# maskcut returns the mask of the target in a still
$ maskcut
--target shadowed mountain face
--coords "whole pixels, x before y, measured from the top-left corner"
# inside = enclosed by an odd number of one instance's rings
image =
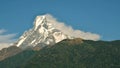
[[[119,60],[120,54],[120,40],[116,41],[107,42],[105,41],[94,41],[86,40],[82,41],[81,39],[66,39],[52,46],[47,46],[37,51],[29,50],[24,51],[26,52],[22,52],[14,56],[8,58],[0,62],[0,67],[5,68],[119,68],[120,66],[120,58]],[[22,57],[23,56],[25,57]]]

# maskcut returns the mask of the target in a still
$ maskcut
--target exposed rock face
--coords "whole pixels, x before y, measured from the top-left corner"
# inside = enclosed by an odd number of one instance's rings
[[[28,47],[35,47],[38,43],[43,45],[41,46],[43,47],[47,45],[52,45],[58,42],[59,42],[64,39],[68,39],[73,38],[69,36],[62,33],[61,31],[54,27],[52,23],[48,21],[46,16],[44,15],[42,16],[37,16],[34,22],[34,27],[31,29],[25,32],[24,33],[19,39],[16,46],[24,49]]]

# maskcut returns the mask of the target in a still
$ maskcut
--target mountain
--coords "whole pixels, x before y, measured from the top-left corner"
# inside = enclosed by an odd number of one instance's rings
[[[66,39],[61,41],[57,43],[52,46],[46,46],[41,49],[38,51],[34,51],[30,50],[28,51],[22,52],[14,56],[8,58],[0,62],[0,67],[5,68],[119,68],[120,66],[120,52],[120,40],[114,41],[109,41],[111,42],[105,41],[98,41],[84,40],[77,38],[75,39]]]
[[[48,22],[50,21],[46,19],[48,19],[46,15],[41,15],[43,16],[37,16],[34,22],[34,27],[31,29],[25,32],[24,33],[19,39],[16,45],[16,46],[21,48],[24,49],[28,47],[35,47],[38,43],[41,44],[40,47],[43,47],[47,45],[52,45],[58,42],[59,42],[64,39],[73,38],[71,37],[67,35],[66,35],[56,28],[54,26],[52,22]]]
[[[20,52],[26,49],[40,50],[42,48],[48,45],[54,45],[54,44],[59,42],[64,39],[71,39],[73,38],[63,33],[58,29],[55,27],[54,26],[53,22],[51,22],[48,20],[48,16],[46,15],[40,15],[42,16],[37,16],[34,22],[34,24],[33,28],[29,29],[29,30],[24,32],[23,34],[16,43],[12,44],[15,45],[7,48],[3,48],[5,49],[0,50],[0,61],[12,56],[15,55]]]
[[[22,65],[26,63],[27,63],[28,60],[30,60],[30,58],[36,54],[36,51],[30,50],[25,50],[21,52],[16,54],[16,55],[9,57],[1,61],[0,62],[0,68],[18,68]]]
[[[31,59],[25,64],[20,68],[120,68],[120,52],[119,54],[120,50],[120,41],[109,42],[103,41],[97,41],[85,40],[81,43],[82,42],[75,40],[77,41],[73,40],[64,40],[60,42],[51,47],[47,47],[41,50]]]
[[[65,31],[63,34],[62,30],[61,30],[55,26],[53,22],[50,21],[47,15],[43,15],[41,16],[37,16],[34,22],[34,24],[33,28],[29,29],[29,30],[24,32],[24,33],[14,45],[10,47],[2,49],[0,52],[0,68],[120,68],[120,58],[119,60],[120,54],[120,40],[110,41],[100,41],[84,40],[80,38],[74,38],[70,36],[65,34]]]
[[[21,52],[22,50],[18,47],[14,46],[10,46],[12,47],[4,48],[1,50],[0,51],[0,61],[12,56],[16,55],[16,54]]]

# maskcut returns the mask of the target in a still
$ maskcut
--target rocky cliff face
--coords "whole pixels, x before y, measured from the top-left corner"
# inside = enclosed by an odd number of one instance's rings
[[[25,49],[23,48],[31,47],[35,47],[38,43],[42,45],[40,46],[43,47],[47,45],[52,45],[58,42],[59,42],[64,39],[68,39],[73,38],[69,36],[62,33],[61,31],[54,27],[53,23],[48,21],[47,18],[47,16],[45,15],[41,16],[37,16],[34,22],[34,27],[31,29],[25,32],[24,33],[19,39],[16,46]]]

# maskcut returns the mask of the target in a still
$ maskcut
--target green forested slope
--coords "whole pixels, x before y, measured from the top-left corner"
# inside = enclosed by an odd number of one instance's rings
[[[26,63],[35,53],[35,51],[31,50],[26,50],[22,52],[20,52],[20,53],[15,55],[15,56],[10,57],[2,61],[0,61],[0,68],[19,68],[21,65]]]
[[[98,41],[94,42],[96,41],[85,41],[82,43],[77,42],[73,44],[68,44],[71,42],[66,42],[64,41],[59,43],[54,46],[45,48],[40,51],[28,62],[23,66],[21,67],[24,68],[120,68],[120,44],[118,42],[114,41],[114,43],[112,42]]]
[[[64,40],[52,46],[48,46],[38,51],[34,51],[30,50],[30,51],[21,52],[21,53],[7,59],[1,62],[0,63],[0,68],[120,68],[120,40],[108,42],[104,41],[89,41],[91,40],[82,41],[79,39],[75,39],[71,40]]]

